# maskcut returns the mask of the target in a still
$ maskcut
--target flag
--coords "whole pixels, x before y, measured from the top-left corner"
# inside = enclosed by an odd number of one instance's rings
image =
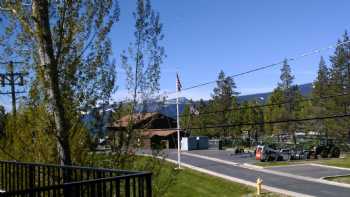
[[[196,106],[190,105],[190,114],[197,115],[199,115],[199,111],[194,107]]]
[[[176,78],[176,88],[178,92],[181,91],[182,87],[179,77],[178,72],[176,75],[177,80]]]

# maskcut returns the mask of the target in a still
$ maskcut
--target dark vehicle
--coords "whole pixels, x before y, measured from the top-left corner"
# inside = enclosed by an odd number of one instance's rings
[[[338,158],[340,155],[340,148],[336,146],[333,139],[323,139],[319,142],[321,143],[315,148],[315,157],[321,156],[323,158]]]
[[[340,144],[335,139],[322,137],[316,144],[318,145],[306,146],[301,144],[295,145],[280,144],[258,145],[255,152],[256,154],[256,160],[265,161],[279,161],[300,160],[304,160],[312,158],[312,159],[323,158],[338,158],[340,155],[340,148],[335,144]]]

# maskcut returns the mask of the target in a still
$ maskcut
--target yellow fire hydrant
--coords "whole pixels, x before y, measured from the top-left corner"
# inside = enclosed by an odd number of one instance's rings
[[[261,194],[261,188],[263,181],[263,180],[259,177],[256,182],[257,191],[257,195],[260,196]]]

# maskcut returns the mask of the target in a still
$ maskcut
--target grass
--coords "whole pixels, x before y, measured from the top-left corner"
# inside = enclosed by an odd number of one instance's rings
[[[154,165],[149,170],[153,172],[153,189],[155,196],[174,197],[242,197],[240,196],[249,197],[254,197],[256,192],[255,188],[241,184],[232,182],[224,179],[212,176],[189,169],[186,168],[179,171],[174,171],[175,165],[166,161],[161,160],[149,157],[137,156],[135,159],[135,165],[131,168],[138,170],[143,170],[145,165]],[[106,155],[96,155],[94,158],[95,161],[103,161],[108,160],[110,156]],[[266,197],[276,197],[281,195],[265,191],[261,196]],[[165,192],[161,190],[168,188]]]
[[[242,196],[251,197],[256,196],[255,193],[256,192],[255,188],[226,180],[189,169],[184,169],[180,170],[176,177],[176,181],[170,186],[164,196],[167,197],[171,197],[175,196],[180,197],[200,197],[204,196],[207,197],[218,197],[216,196],[224,197],[229,197]],[[265,191],[261,196],[265,196],[276,197],[281,195]],[[169,168],[174,168],[175,166],[171,164],[167,164]]]
[[[251,196],[255,196],[255,189],[241,184],[235,183],[219,178],[211,176],[188,169],[184,169],[177,175],[177,179],[174,185],[171,186],[165,196],[166,197],[218,197],[216,196],[225,197],[230,197]],[[279,196],[275,194],[265,192],[262,196]]]
[[[346,154],[345,157],[346,158],[339,158],[327,159],[316,161],[314,162],[317,163],[327,165],[339,167],[350,168],[350,154]]]
[[[256,196],[255,193],[256,192],[255,188],[241,184],[225,180],[224,179],[208,175],[204,173],[199,172],[189,169],[185,168],[177,172],[174,182],[170,184],[166,192],[161,196],[168,197],[228,197],[242,197],[240,196],[251,197]],[[163,175],[168,176],[172,170],[177,166],[173,164],[165,161],[163,161],[162,165],[161,176],[155,177],[154,182],[162,183],[165,177]],[[268,197],[266,196],[276,197],[281,195],[276,194],[269,192],[265,192],[261,196]],[[146,158],[141,158],[139,159],[143,160]]]
[[[197,197],[204,196],[210,197],[219,196],[225,197],[232,196],[241,196],[254,193],[253,187],[252,188],[235,183],[230,182],[214,177],[187,169],[183,169],[177,176],[177,179],[174,185],[171,186],[165,196],[168,197],[177,196],[186,197],[199,196]]]
[[[337,182],[350,184],[350,176],[341,176],[337,177],[332,177],[326,178],[326,180],[333,181]]]
[[[254,163],[254,165],[265,167],[281,166],[293,165],[298,164],[302,164],[306,162],[304,161],[305,162],[301,161],[280,161],[264,162],[259,162],[261,161]]]
[[[325,165],[340,167],[346,168],[350,168],[350,154],[346,154],[344,158],[336,158],[324,160],[318,161],[317,163]],[[335,177],[330,177],[326,178],[326,180],[338,182],[343,183],[350,184],[350,176],[339,176]]]

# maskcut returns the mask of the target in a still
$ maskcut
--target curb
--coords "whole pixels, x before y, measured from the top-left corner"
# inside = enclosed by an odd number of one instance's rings
[[[188,164],[182,163],[181,165],[192,170],[193,170],[204,173],[209,175],[214,176],[230,181],[242,184],[253,187],[256,187],[256,183],[233,177],[229,176],[219,173],[213,172],[215,171],[208,170],[194,166]],[[278,188],[265,185],[264,186],[263,184],[262,189],[265,190],[272,192],[290,196],[303,197],[315,197],[313,196],[304,194],[290,191],[288,190],[280,189]],[[176,161],[169,159],[164,159],[167,161],[172,163],[177,164],[177,161]]]
[[[252,164],[247,163],[243,163],[243,166],[245,166],[250,169],[264,169],[265,167]]]
[[[341,175],[327,176],[322,177],[319,179],[327,180],[327,178],[334,178],[345,177],[350,176],[350,174],[344,174],[346,175]],[[331,181],[334,182],[336,181]],[[348,184],[347,182],[346,184]]]
[[[342,170],[350,171],[350,168],[339,167],[327,165],[314,163],[310,163],[309,165],[311,165],[321,167],[330,168]]]
[[[181,166],[193,170],[203,173],[213,176],[217,177],[230,181],[242,184],[253,187],[253,188],[257,186],[255,182],[248,181],[241,179],[229,176],[209,170],[208,170],[184,163],[181,163]],[[280,189],[275,187],[264,185],[263,184],[262,189],[272,192],[290,196],[303,197],[314,197],[314,196],[290,191],[288,190]],[[175,164],[177,164],[177,161],[171,159],[158,156],[155,156],[147,154],[137,154],[139,155],[148,157],[152,157],[160,159],[163,159],[168,162]],[[231,165],[235,162],[227,162],[232,164],[229,165]],[[188,153],[189,156],[193,154]]]
[[[230,165],[238,166],[241,165],[241,164],[234,162],[224,160],[210,157],[196,154],[194,154],[186,152],[182,152],[181,154],[185,155],[199,158],[204,159],[205,159],[218,162]]]
[[[247,169],[253,170],[255,171],[267,173],[275,175],[287,177],[296,179],[301,180],[319,183],[330,185],[332,185],[346,188],[350,188],[350,184],[340,183],[335,182],[322,179],[313,178],[304,176],[290,174],[288,173],[280,172],[263,168],[252,167],[253,165],[248,166],[244,165],[238,165],[237,163],[209,157],[205,156],[192,154],[190,153],[186,153],[186,155],[196,157],[213,161],[229,165],[236,166]]]

